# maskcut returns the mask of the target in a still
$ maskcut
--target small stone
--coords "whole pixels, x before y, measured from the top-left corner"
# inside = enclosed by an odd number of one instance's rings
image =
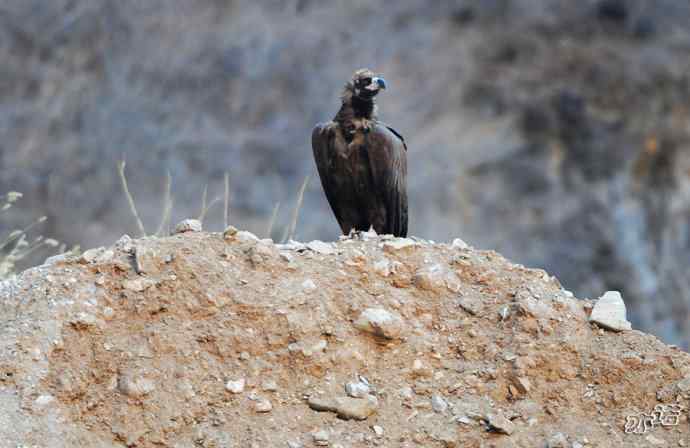
[[[433,369],[422,361],[418,359],[413,360],[412,370],[413,376],[418,377],[433,377]]]
[[[528,378],[524,377],[517,377],[514,382],[514,384],[517,389],[521,394],[528,394],[531,388],[531,383]]]
[[[648,443],[652,446],[660,446],[658,447],[665,446],[667,444],[665,440],[658,438],[652,435],[648,435],[648,436],[644,438],[646,439]]]
[[[413,389],[409,386],[404,386],[406,387],[401,388],[399,392],[401,398],[406,399],[412,399],[414,395],[414,393]]]
[[[456,421],[459,423],[466,425],[471,425],[474,423],[472,419],[465,415],[463,415],[458,417],[457,417]]]
[[[358,420],[364,420],[377,411],[378,405],[378,400],[373,395],[369,395],[365,398],[361,398],[340,397],[336,398],[336,412],[340,418],[347,420],[351,419]]]
[[[122,375],[118,378],[117,386],[120,392],[131,397],[141,397],[150,393],[156,389],[156,386],[154,381],[143,376],[129,373]]]
[[[239,394],[243,392],[245,387],[245,380],[243,377],[242,379],[236,380],[231,380],[227,382],[225,386],[226,390],[234,394]]]
[[[309,397],[308,404],[311,409],[321,412],[326,411],[335,413],[341,418],[347,420],[351,419],[360,420],[364,420],[368,417],[376,412],[378,407],[378,400],[371,394],[364,398],[338,397],[332,399],[315,397]]]
[[[55,399],[56,398],[51,395],[44,394],[46,395],[39,395],[36,399],[34,403],[40,407],[43,407],[48,405],[54,401]]]
[[[448,405],[446,401],[441,396],[437,395],[433,395],[431,399],[431,405],[433,410],[438,413],[445,413],[448,407]]]
[[[325,255],[331,255],[335,253],[335,250],[332,244],[317,240],[315,240],[306,244],[306,247],[310,250],[317,253]]]
[[[515,428],[513,423],[502,415],[490,413],[486,415],[485,419],[492,430],[505,434],[509,435],[513,433]]]
[[[313,433],[312,432],[312,437],[315,444],[315,445],[320,446],[328,446],[330,436],[328,431],[326,430],[320,430]]]
[[[571,446],[571,448],[584,448],[584,445],[578,442],[573,442]]]
[[[350,382],[345,385],[346,392],[350,397],[357,398],[362,398],[367,396],[370,392],[370,388],[368,384],[361,382]]]
[[[80,257],[78,261],[83,264],[87,264],[95,262],[99,255],[104,251],[104,247],[97,247],[99,248],[94,248],[84,251]]]
[[[549,448],[570,448],[568,443],[567,438],[564,434],[559,432],[553,435],[548,439],[547,446]]]
[[[383,243],[383,251],[389,253],[395,252],[401,250],[416,246],[418,244],[414,240],[407,238],[394,238]]]
[[[315,283],[312,279],[307,279],[303,281],[302,285],[301,285],[303,290],[308,291],[313,291],[317,289],[317,285]]]
[[[377,437],[382,437],[384,433],[384,429],[380,426],[376,425],[375,424],[372,428]]]
[[[676,389],[681,393],[685,394],[690,393],[690,375],[689,375],[680,380],[676,385]]]
[[[259,241],[258,237],[252,233],[248,231],[238,231],[234,236],[235,240],[241,243],[255,243]]]
[[[146,278],[137,278],[135,279],[130,279],[124,280],[122,284],[123,288],[129,290],[137,292],[142,292],[155,284],[154,280]]]
[[[186,219],[179,222],[175,227],[174,233],[176,234],[188,232],[202,232],[202,225],[201,221],[194,219]]]
[[[384,277],[388,276],[392,273],[391,264],[389,260],[385,258],[376,261],[373,266],[374,271],[378,274]]]
[[[150,274],[158,271],[158,257],[154,250],[143,245],[137,245],[134,249],[135,271],[139,274]]]
[[[302,443],[294,441],[288,441],[287,444],[288,448],[303,448],[304,446]]]
[[[423,290],[432,291],[445,287],[444,271],[441,265],[435,263],[435,265],[423,268],[417,271],[414,277],[414,283],[416,287]]]
[[[273,408],[271,403],[268,399],[262,398],[260,398],[255,402],[254,407],[256,412],[259,413],[266,413],[271,412]]]
[[[619,292],[617,291],[608,291],[598,300],[594,306],[590,317],[590,321],[610,330],[616,331],[631,330],[631,325],[626,316],[626,306]]]
[[[266,380],[261,383],[261,388],[263,391],[270,392],[275,392],[278,390],[278,386],[276,382],[272,380]]]
[[[481,298],[474,296],[466,296],[459,299],[457,303],[461,308],[467,312],[472,315],[476,315],[480,313],[483,307],[483,303]]]
[[[359,318],[355,321],[354,326],[359,329],[387,339],[395,339],[400,337],[403,327],[402,320],[398,316],[393,314],[382,308],[366,308],[361,314]]]
[[[466,242],[459,238],[455,238],[452,242],[451,247],[454,249],[458,249],[462,250],[464,249],[468,249],[469,247]]]
[[[224,230],[223,235],[224,239],[229,239],[233,237],[238,233],[238,229],[235,227],[231,225],[230,225]]]
[[[100,328],[104,327],[105,323],[103,320],[91,314],[83,312],[79,312],[77,316],[70,320],[69,322],[74,328],[79,329],[86,329],[94,327],[96,328]]]

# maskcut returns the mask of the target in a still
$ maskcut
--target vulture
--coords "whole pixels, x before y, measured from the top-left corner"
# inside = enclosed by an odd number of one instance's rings
[[[372,228],[379,234],[390,234],[400,237],[407,236],[408,212],[406,186],[407,165],[406,156],[407,146],[401,134],[377,119],[375,99],[379,92],[386,89],[386,81],[366,68],[355,71],[350,81],[346,83],[341,97],[342,105],[332,121],[315,125],[312,134],[312,147],[315,161],[324,192],[343,233],[347,235],[352,231],[367,231]]]

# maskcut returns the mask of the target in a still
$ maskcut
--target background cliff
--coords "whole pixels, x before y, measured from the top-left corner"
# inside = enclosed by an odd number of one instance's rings
[[[116,160],[127,159],[130,184],[144,221],[152,228],[161,214],[166,171],[173,176],[174,219],[198,214],[202,192],[207,183],[211,197],[222,193],[224,172],[229,172],[232,222],[263,234],[275,203],[281,203],[274,238],[287,226],[299,185],[306,175],[315,174],[309,139],[314,123],[332,118],[338,107],[338,92],[353,70],[365,65],[384,74],[391,88],[379,100],[381,116],[409,140],[411,234],[440,241],[459,236],[479,247],[495,249],[524,264],[547,269],[581,296],[597,297],[605,289],[623,290],[635,325],[686,347],[690,339],[690,166],[688,106],[690,102],[690,4],[684,0],[532,0],[329,2],[310,1],[130,0],[13,0],[0,4],[0,189],[24,191],[23,207],[1,224],[10,228],[45,213],[49,218],[41,233],[84,248],[112,242],[123,233],[136,233],[115,170]],[[297,237],[334,239],[339,232],[314,175],[306,191]],[[220,229],[222,218],[217,207],[207,217],[207,227]]]

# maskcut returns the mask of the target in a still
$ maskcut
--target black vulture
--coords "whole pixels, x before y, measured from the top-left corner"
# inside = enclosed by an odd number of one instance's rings
[[[366,231],[372,228],[379,234],[390,234],[401,237],[407,236],[408,212],[406,186],[407,165],[406,156],[407,146],[402,136],[392,128],[379,121],[376,114],[375,96],[386,87],[386,82],[368,69],[356,70],[351,80],[347,83],[341,96],[342,105],[332,122],[317,124],[312,133],[312,145],[315,161],[326,197],[344,234],[348,234],[352,231]]]

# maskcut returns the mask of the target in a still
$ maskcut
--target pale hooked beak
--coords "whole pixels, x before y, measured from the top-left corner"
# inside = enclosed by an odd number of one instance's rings
[[[366,90],[370,90],[374,91],[379,89],[384,90],[386,89],[386,83],[384,79],[379,77],[374,77],[369,85],[365,87]]]

